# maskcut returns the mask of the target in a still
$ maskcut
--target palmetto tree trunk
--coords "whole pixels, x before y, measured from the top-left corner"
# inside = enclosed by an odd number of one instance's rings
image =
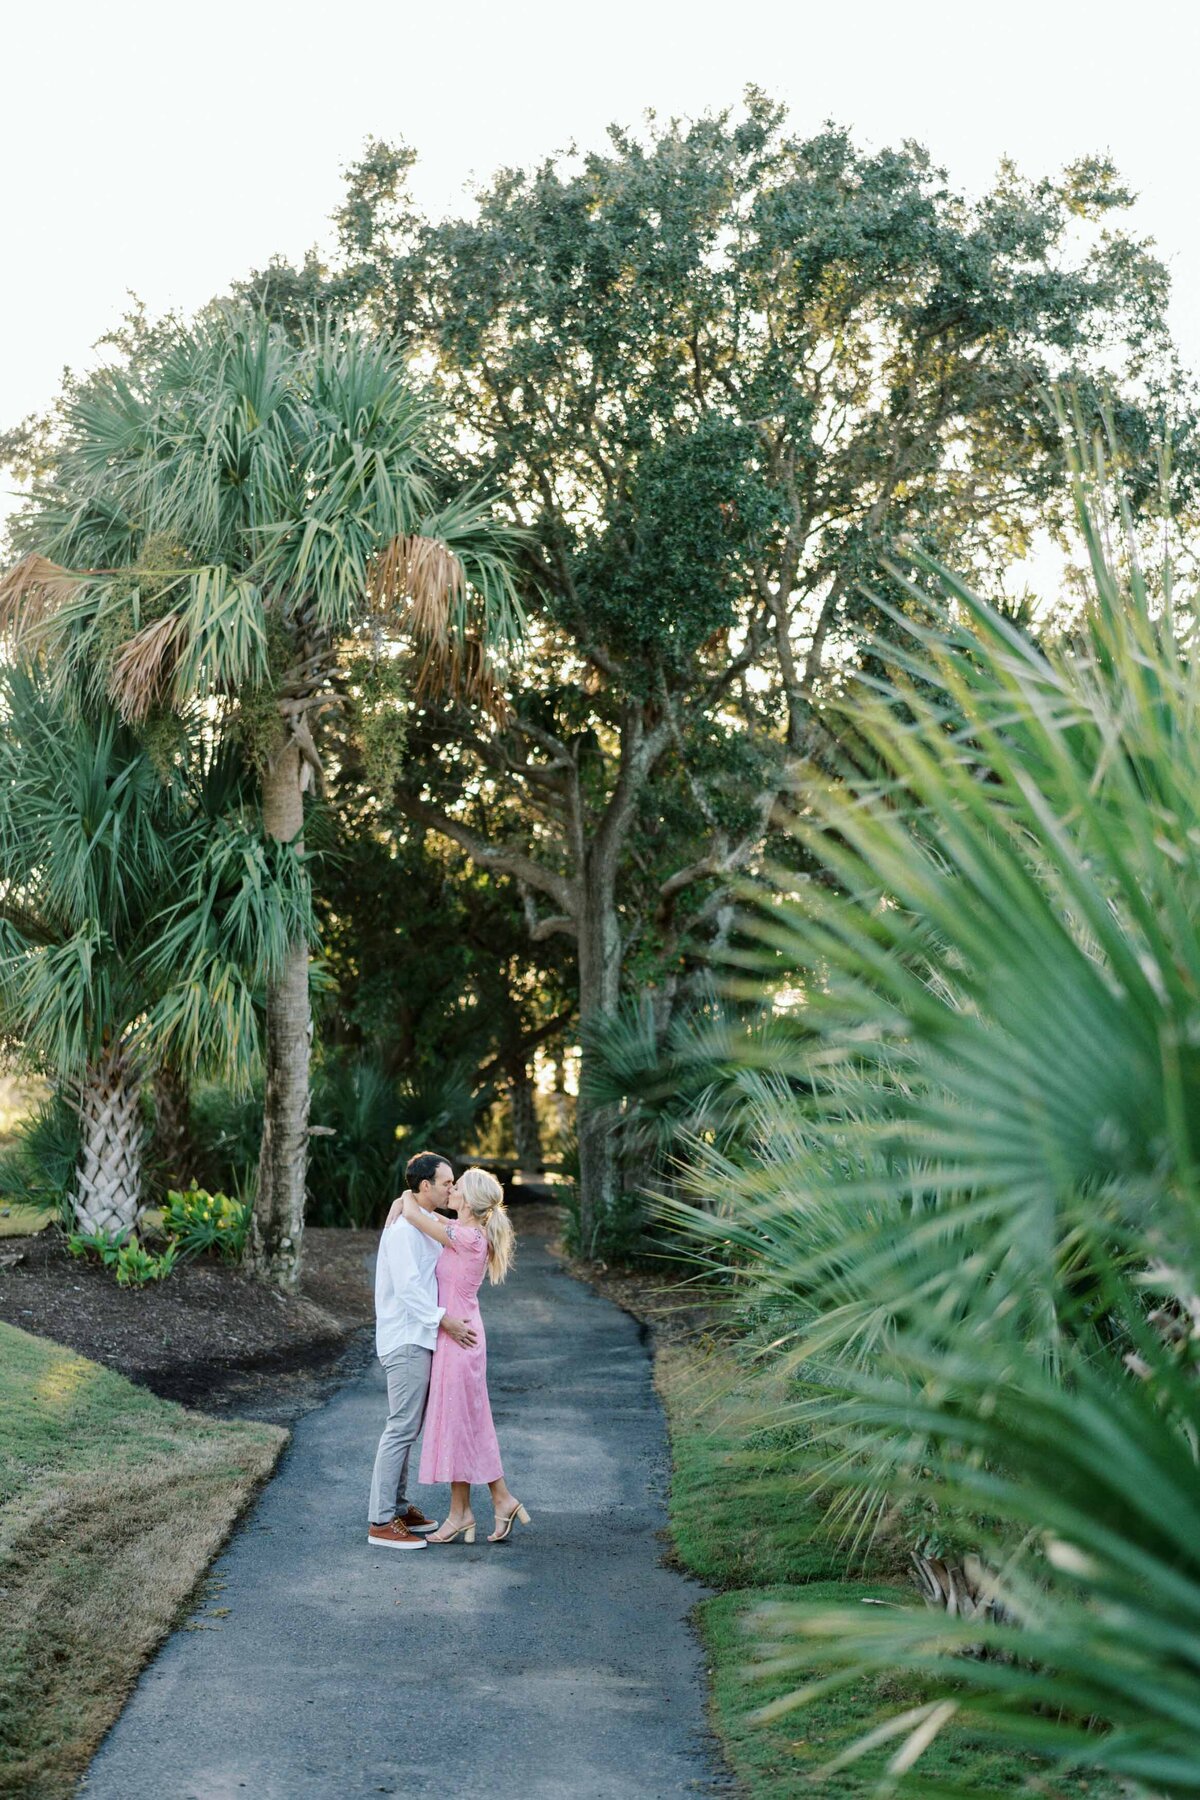
[[[141,1209],[144,1128],[140,1107],[138,1070],[126,1046],[116,1040],[90,1065],[76,1087],[74,1101],[81,1125],[80,1153],[72,1199],[76,1223],[80,1231],[112,1238],[124,1237],[136,1227]]]
[[[998,1580],[977,1555],[970,1553],[951,1563],[913,1548],[910,1558],[915,1580],[927,1605],[933,1609],[943,1610],[952,1617],[979,1618],[1002,1624],[1016,1623],[1016,1619],[1001,1597]]]
[[[267,987],[264,1118],[256,1200],[247,1247],[247,1262],[257,1274],[285,1288],[295,1288],[300,1276],[308,1151],[309,1071],[312,1028],[309,995],[309,955],[303,938],[292,943],[280,973]],[[301,752],[291,739],[264,772],[262,794],[264,829],[274,838],[302,849],[303,804]]]

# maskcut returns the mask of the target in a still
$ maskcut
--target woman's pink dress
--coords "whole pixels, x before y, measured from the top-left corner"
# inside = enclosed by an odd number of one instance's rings
[[[484,1484],[501,1478],[503,1472],[488,1396],[486,1377],[486,1341],[477,1295],[487,1267],[487,1241],[483,1232],[474,1227],[452,1224],[447,1227],[452,1241],[442,1251],[436,1266],[439,1303],[451,1317],[462,1318],[475,1329],[476,1346],[466,1349],[440,1330],[433,1358],[419,1472],[420,1484],[456,1481]]]

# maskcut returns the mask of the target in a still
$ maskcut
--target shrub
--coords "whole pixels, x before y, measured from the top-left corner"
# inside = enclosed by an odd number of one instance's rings
[[[183,1259],[215,1250],[225,1261],[238,1262],[243,1253],[252,1210],[252,1202],[237,1200],[222,1192],[212,1193],[193,1184],[185,1190],[168,1190],[163,1211],[163,1229],[175,1254]]]
[[[1200,1086],[1195,1003],[1200,984],[1200,689],[1195,603],[1142,576],[1129,524],[1116,562],[1090,510],[1082,471],[1076,485],[1096,590],[1070,637],[1038,646],[935,563],[913,552],[940,594],[907,587],[907,613],[884,606],[898,639],[876,645],[877,671],[827,710],[844,742],[841,780],[807,779],[793,829],[821,879],[781,872],[758,920],[755,962],[795,1023],[750,1091],[749,1153],[696,1139],[691,1206],[663,1205],[775,1327],[759,1358],[771,1373],[767,1419],[801,1433],[789,1480],[795,1509],[822,1495],[853,1545],[896,1516],[960,1560],[936,1584],[948,1616],[932,1625],[924,1608],[784,1607],[761,1619],[766,1668],[797,1681],[764,1718],[895,1669],[919,1680],[923,1701],[862,1739],[855,1752],[894,1743],[887,1793],[993,1795],[981,1768],[949,1790],[912,1765],[951,1718],[1155,1796],[1200,1795],[1200,1616],[1196,1565],[1200,1237],[1196,1179]]]
[[[324,1055],[315,1072],[311,1115],[314,1129],[310,1150],[308,1221],[317,1225],[356,1226],[371,1225],[397,1190],[398,1156],[396,1133],[402,1116],[397,1084],[376,1060],[345,1052]]]
[[[78,1116],[63,1094],[55,1092],[19,1123],[12,1141],[0,1149],[0,1193],[32,1204],[58,1207],[63,1225],[69,1227],[73,1217],[71,1194],[79,1149],[80,1133]]]
[[[581,1230],[577,1171],[574,1178],[562,1192],[565,1211],[564,1242],[569,1254],[590,1261],[625,1266],[654,1260],[661,1239],[648,1218],[646,1200],[641,1193],[622,1188],[615,1193],[608,1209],[594,1220],[586,1239]]]
[[[311,1224],[334,1226],[373,1226],[399,1187],[403,1164],[412,1152],[431,1143],[451,1154],[469,1138],[479,1111],[468,1068],[459,1062],[398,1082],[377,1058],[346,1050],[324,1054],[314,1073],[307,1219]]]
[[[193,1181],[214,1190],[245,1192],[254,1180],[261,1143],[263,1105],[261,1091],[240,1092],[216,1081],[199,1083],[192,1091],[188,1128],[196,1161],[191,1171]]]
[[[178,1259],[177,1247],[172,1243],[159,1254],[149,1252],[132,1234],[119,1242],[98,1233],[91,1234],[71,1233],[66,1241],[71,1254],[80,1257],[95,1255],[104,1266],[114,1273],[119,1286],[143,1286],[152,1281],[164,1279],[172,1273]]]

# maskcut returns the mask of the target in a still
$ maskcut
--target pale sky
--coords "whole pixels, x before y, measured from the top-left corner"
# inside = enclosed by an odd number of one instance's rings
[[[130,289],[154,310],[195,307],[277,251],[298,258],[312,242],[326,242],[344,168],[369,136],[406,138],[419,152],[416,195],[431,210],[460,206],[465,185],[501,165],[524,165],[569,144],[601,145],[608,122],[635,123],[645,110],[687,116],[735,102],[750,81],[789,105],[793,128],[808,132],[833,118],[871,148],[916,137],[969,193],[984,187],[1004,154],[1029,173],[1048,173],[1085,152],[1109,150],[1140,197],[1133,223],[1155,239],[1175,278],[1173,322],[1188,363],[1200,369],[1200,227],[1197,222],[1196,82],[1200,67],[1200,9],[1184,0],[1011,0],[999,9],[970,0],[725,0],[608,0],[596,7],[551,0],[459,0],[451,6],[370,0],[209,1],[69,0],[41,8],[4,4],[4,101],[0,111],[0,246],[0,424],[8,425],[53,398],[64,365],[85,366],[95,338],[117,322]]]

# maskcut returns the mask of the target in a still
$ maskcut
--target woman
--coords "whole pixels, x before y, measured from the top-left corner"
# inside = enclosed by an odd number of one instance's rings
[[[504,1280],[514,1253],[513,1233],[499,1182],[485,1170],[469,1168],[451,1191],[450,1202],[457,1215],[454,1225],[421,1208],[409,1192],[403,1196],[404,1217],[409,1223],[444,1246],[436,1267],[439,1305],[472,1325],[477,1341],[467,1349],[442,1332],[433,1357],[418,1479],[423,1484],[451,1482],[451,1511],[439,1530],[426,1536],[426,1543],[474,1542],[476,1527],[470,1504],[471,1483],[486,1482],[491,1492],[496,1524],[487,1541],[502,1542],[511,1534],[515,1519],[528,1526],[531,1517],[505,1484],[486,1384],[486,1342],[477,1297],[485,1271],[494,1285]]]

